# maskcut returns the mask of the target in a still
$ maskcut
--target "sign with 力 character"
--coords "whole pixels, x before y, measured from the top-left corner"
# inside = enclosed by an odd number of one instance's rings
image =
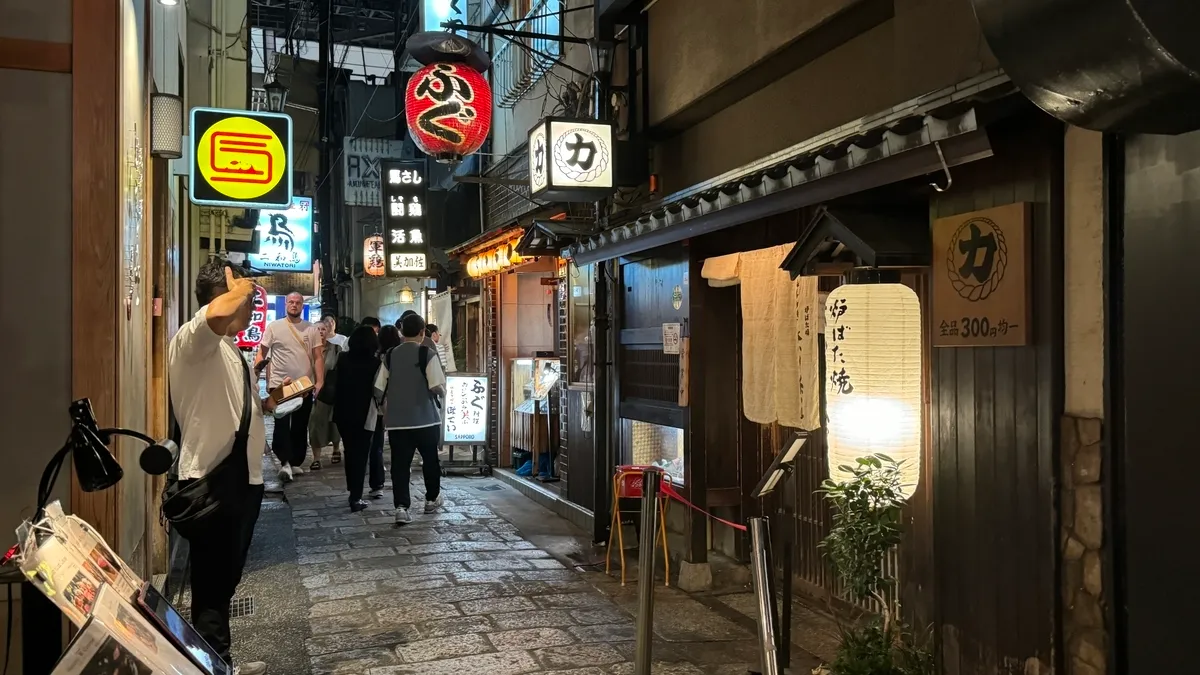
[[[932,311],[932,344],[936,347],[988,347],[1021,346],[1028,344],[1030,329],[1028,292],[1029,276],[1030,205],[1024,202],[939,219],[933,224]]]
[[[528,154],[531,196],[536,199],[563,201],[593,201],[615,191],[614,127],[611,123],[550,117],[543,120],[528,133]]]
[[[427,185],[424,161],[391,161],[385,160],[381,162],[382,178],[382,215],[388,276],[427,276],[429,251],[426,231]]]
[[[288,209],[292,200],[292,122],[289,115],[256,111],[207,108],[192,108],[190,118],[190,135],[192,150],[189,178],[189,199],[194,204],[240,208],[265,208]]]
[[[487,443],[489,424],[488,414],[490,390],[488,375],[454,373],[447,375],[445,402],[445,417],[442,429],[442,445],[482,445]]]

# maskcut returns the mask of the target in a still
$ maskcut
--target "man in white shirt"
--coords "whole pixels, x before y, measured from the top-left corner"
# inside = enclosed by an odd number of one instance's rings
[[[172,408],[181,433],[178,476],[181,486],[205,477],[232,453],[247,396],[253,396],[245,454],[249,481],[241,503],[226,504],[190,538],[190,553],[192,621],[199,633],[226,661],[232,663],[229,607],[242,575],[263,496],[262,455],[265,449],[265,430],[262,417],[262,406],[270,407],[270,400],[259,402],[256,389],[251,392],[246,362],[233,341],[237,333],[249,326],[255,293],[255,283],[240,276],[240,271],[222,260],[211,260],[198,273],[195,292],[201,308],[174,336],[169,344],[168,370]],[[264,662],[243,663],[234,670],[241,675],[260,675],[267,670]]]
[[[327,323],[327,341],[339,347],[343,352],[348,350],[348,340],[347,336],[336,333],[337,325],[337,319],[332,315],[327,315],[322,318],[322,322]]]
[[[324,349],[317,327],[303,319],[304,296],[294,291],[285,298],[286,316],[269,323],[262,338],[255,364],[257,370],[265,360],[269,391],[281,386],[285,379],[296,380],[308,376],[315,385],[314,391],[303,396],[301,406],[290,414],[275,419],[272,447],[281,465],[279,476],[282,481],[292,481],[294,474],[304,473],[303,466],[308,453],[308,426],[315,395],[320,393],[325,378]]]

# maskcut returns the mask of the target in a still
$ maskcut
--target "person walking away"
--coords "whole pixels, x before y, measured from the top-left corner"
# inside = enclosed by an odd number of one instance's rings
[[[378,337],[381,330],[381,322],[377,317],[370,316],[363,318],[359,325],[371,327]]]
[[[333,407],[336,385],[336,365],[342,352],[341,348],[332,341],[331,327],[336,325],[335,322],[323,320],[317,324],[318,334],[322,344],[324,370],[324,385],[316,397],[309,423],[308,434],[314,460],[309,468],[314,471],[322,469],[321,462],[322,450],[327,445],[333,445],[331,462],[337,465],[341,460],[341,454],[338,448],[341,439],[337,428],[332,419]]]
[[[256,361],[256,369],[263,360],[267,360],[268,391],[281,386],[285,378],[295,381],[308,376],[315,384],[314,394],[319,394],[324,382],[325,369],[323,362],[324,354],[316,328],[302,318],[304,297],[295,291],[286,297],[286,316],[268,324],[261,341]],[[300,407],[290,414],[275,420],[272,447],[281,465],[279,479],[285,482],[293,481],[294,475],[304,473],[303,465],[308,451],[307,430],[313,404],[313,395],[304,395]]]
[[[411,522],[409,478],[414,452],[420,452],[425,486],[425,513],[432,513],[443,504],[440,482],[441,474],[438,447],[441,424],[441,412],[436,399],[444,395],[445,376],[435,352],[423,344],[425,323],[420,316],[414,314],[403,318],[401,328],[403,343],[390,351],[385,358],[375,387],[385,398],[384,418],[392,453],[392,476],[396,524],[403,525]]]
[[[381,499],[384,495],[384,486],[386,478],[384,459],[384,450],[385,434],[383,416],[387,402],[383,402],[378,408],[379,419],[372,437],[371,451],[369,461],[369,479],[370,491],[369,495],[371,499]],[[398,327],[390,324],[381,328],[379,332],[379,354],[381,361],[394,348],[403,343]]]
[[[366,509],[369,503],[362,498],[374,431],[383,424],[378,420],[375,383],[381,363],[378,357],[378,339],[371,327],[359,325],[350,338],[350,349],[339,358],[336,370],[336,394],[333,409],[334,419],[343,439],[346,451],[345,471],[351,513]]]
[[[260,402],[245,362],[234,341],[236,334],[249,326],[256,285],[223,260],[213,260],[200,267],[194,291],[201,309],[172,337],[167,354],[171,402],[180,433],[180,448],[176,472],[180,490],[207,476],[222,465],[235,467],[213,476],[234,481],[231,490],[220,492],[233,498],[199,522],[189,523],[191,603],[192,621],[197,631],[226,662],[231,663],[230,603],[241,580],[263,496],[262,455],[265,449],[265,429],[261,411],[274,408],[269,398]],[[265,662],[249,662],[234,666],[235,675],[262,675],[267,669]],[[245,435],[240,435],[244,412],[249,412]],[[235,455],[245,455],[244,466]]]
[[[420,316],[413,310],[406,310],[401,315],[401,316],[396,322],[397,329],[400,329],[403,321],[409,316]],[[437,347],[436,343],[431,338],[427,330],[423,337],[422,344],[436,351]]]

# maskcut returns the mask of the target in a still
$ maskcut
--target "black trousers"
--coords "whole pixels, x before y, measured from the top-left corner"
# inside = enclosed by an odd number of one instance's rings
[[[248,486],[243,504],[233,506],[189,540],[191,599],[192,622],[197,631],[226,662],[231,664],[230,605],[242,577],[264,493],[263,485]]]
[[[440,425],[413,429],[389,430],[388,433],[391,449],[394,504],[396,508],[409,508],[411,504],[409,481],[414,453],[419,452],[422,458],[423,474],[426,491],[425,499],[431,501],[439,497],[441,472],[438,454],[438,444],[440,432]]]
[[[373,432],[363,428],[361,424],[339,424],[338,429],[343,442],[344,459],[343,461],[349,495],[349,502],[353,504],[363,499],[363,487],[372,448]]]
[[[382,490],[385,484],[386,476],[383,453],[385,432],[384,433],[383,417],[379,415],[371,441],[369,464],[369,485],[371,490]]]
[[[308,453],[308,427],[313,405],[313,396],[305,396],[300,408],[286,416],[275,420],[272,441],[272,448],[281,465],[303,466]]]

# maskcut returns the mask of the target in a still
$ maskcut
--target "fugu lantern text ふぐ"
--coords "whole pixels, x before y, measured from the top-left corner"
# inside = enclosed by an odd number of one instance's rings
[[[492,93],[489,84],[482,74],[464,63],[437,62],[425,66],[412,75],[407,85],[405,108],[407,126],[416,145],[428,155],[442,163],[453,163],[477,151],[485,141],[490,130],[492,115]]]
[[[900,284],[843,285],[830,293],[825,304],[825,382],[828,417],[828,460],[831,480],[839,482],[851,477],[838,468],[844,465],[854,466],[858,458],[875,454],[885,454],[900,463],[903,494],[910,497],[919,482],[921,451],[922,370],[921,315],[919,300],[912,290]]]

